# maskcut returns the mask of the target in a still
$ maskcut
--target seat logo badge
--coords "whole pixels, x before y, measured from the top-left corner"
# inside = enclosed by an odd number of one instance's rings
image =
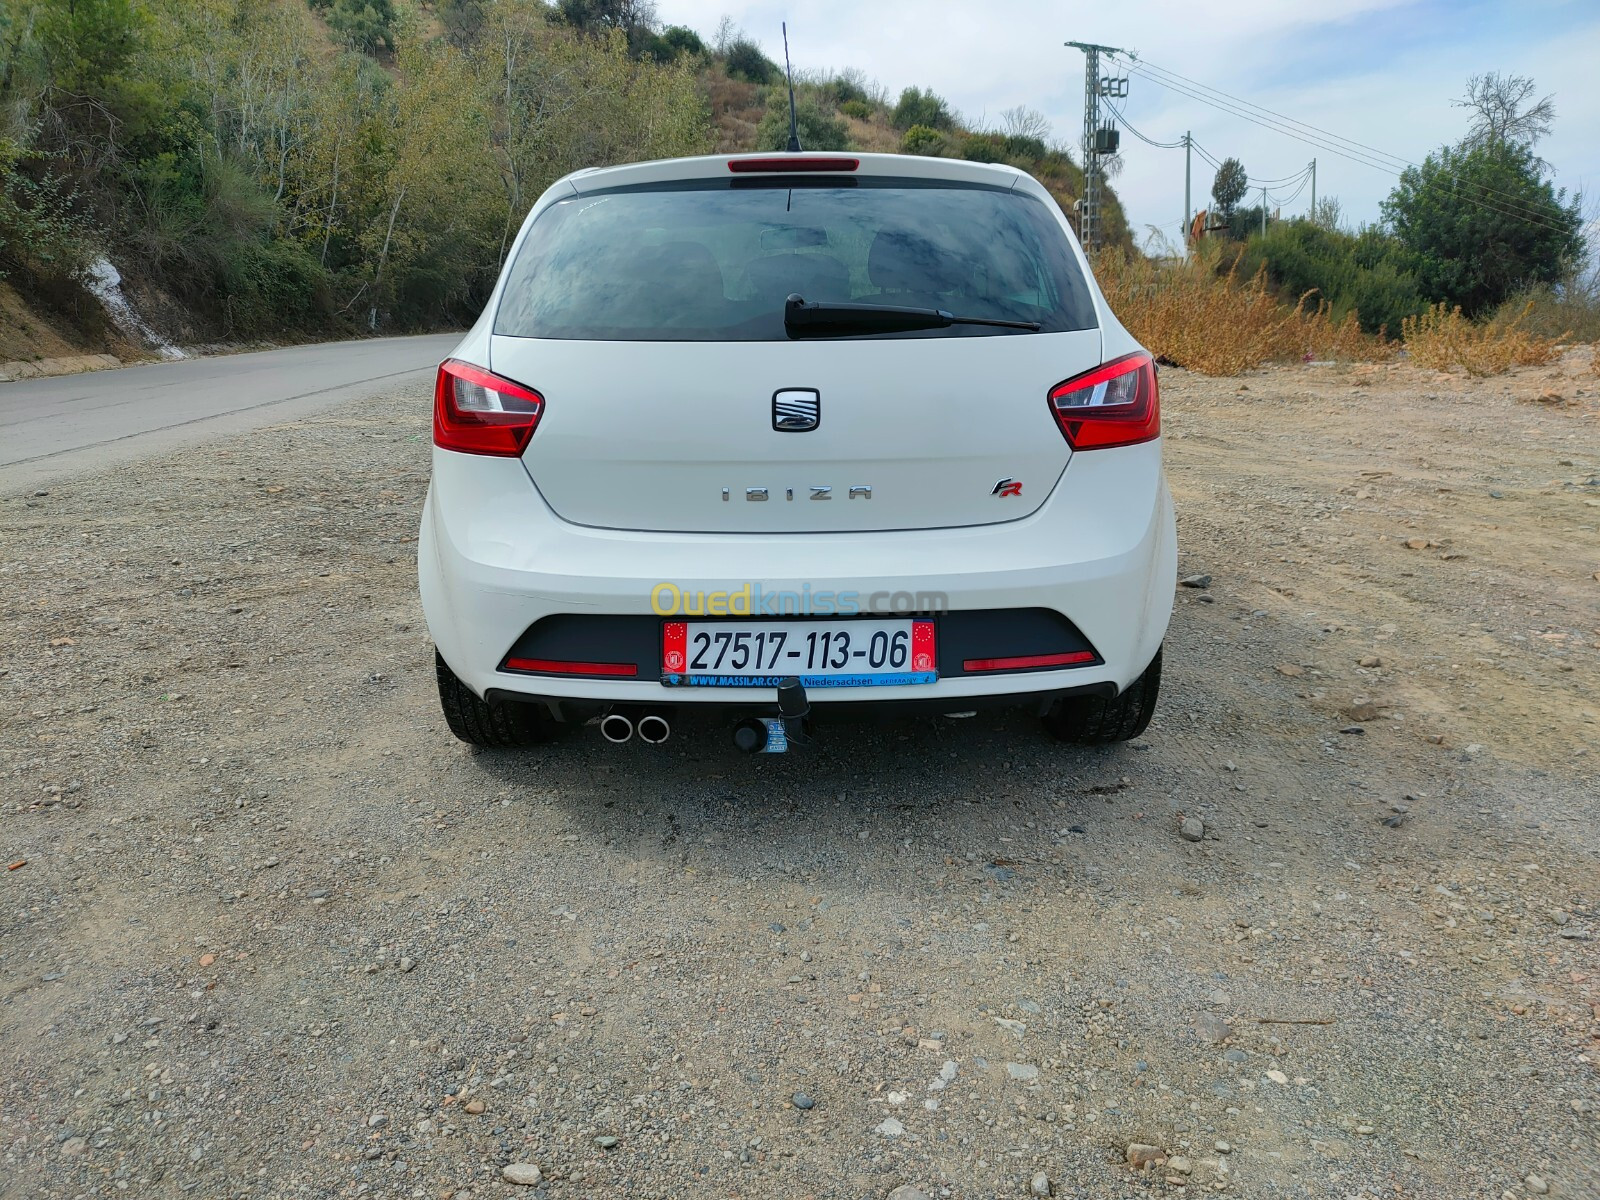
[[[1021,481],[1005,478],[997,482],[992,490],[990,495],[1002,498],[1013,497],[1020,497],[1023,485]]]
[[[805,432],[815,430],[820,425],[820,393],[815,389],[780,389],[772,395],[772,428],[779,432]]]

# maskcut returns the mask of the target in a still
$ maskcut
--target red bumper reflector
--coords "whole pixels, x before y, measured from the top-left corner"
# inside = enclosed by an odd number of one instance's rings
[[[512,657],[505,660],[504,669],[508,670],[566,675],[631,677],[638,676],[638,666],[632,663],[606,663],[520,658]]]
[[[968,672],[1018,670],[1031,668],[1078,665],[1095,661],[1096,655],[1091,651],[1077,651],[1051,654],[963,660],[963,669]]]
[[[816,157],[795,154],[778,157],[744,158],[728,160],[728,169],[735,173],[782,173],[825,172],[850,172],[859,169],[859,159],[851,157]]]

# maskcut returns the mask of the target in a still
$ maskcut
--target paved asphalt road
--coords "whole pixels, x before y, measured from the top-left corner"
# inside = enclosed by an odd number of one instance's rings
[[[415,395],[415,375],[432,369],[460,339],[457,333],[317,344],[262,352],[204,358],[0,385],[0,491],[26,487],[71,473],[129,461],[182,444],[217,437],[331,408],[376,392]]]

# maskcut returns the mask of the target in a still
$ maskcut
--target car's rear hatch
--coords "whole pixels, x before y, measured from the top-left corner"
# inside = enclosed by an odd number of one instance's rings
[[[717,180],[576,196],[538,217],[508,277],[490,350],[492,371],[541,392],[547,406],[523,459],[535,484],[556,513],[574,523],[622,529],[758,533],[865,531],[977,525],[1019,519],[1042,504],[1065,469],[1070,453],[1045,399],[1053,385],[1100,363],[1101,341],[1084,281],[1056,219],[1040,201],[999,189],[888,180],[839,182],[782,178],[739,187]],[[794,293],[807,300],[934,307],[962,316],[1036,321],[1039,332],[956,327],[903,334],[796,340],[782,324],[783,300]]]

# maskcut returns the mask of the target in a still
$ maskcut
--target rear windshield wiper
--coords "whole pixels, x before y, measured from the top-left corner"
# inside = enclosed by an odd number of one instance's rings
[[[956,316],[948,311],[931,308],[853,303],[806,302],[799,294],[790,294],[785,302],[784,315],[785,329],[791,338],[846,336],[857,334],[900,332],[945,328],[954,325],[975,325],[1038,331],[1043,327],[1039,322]]]

